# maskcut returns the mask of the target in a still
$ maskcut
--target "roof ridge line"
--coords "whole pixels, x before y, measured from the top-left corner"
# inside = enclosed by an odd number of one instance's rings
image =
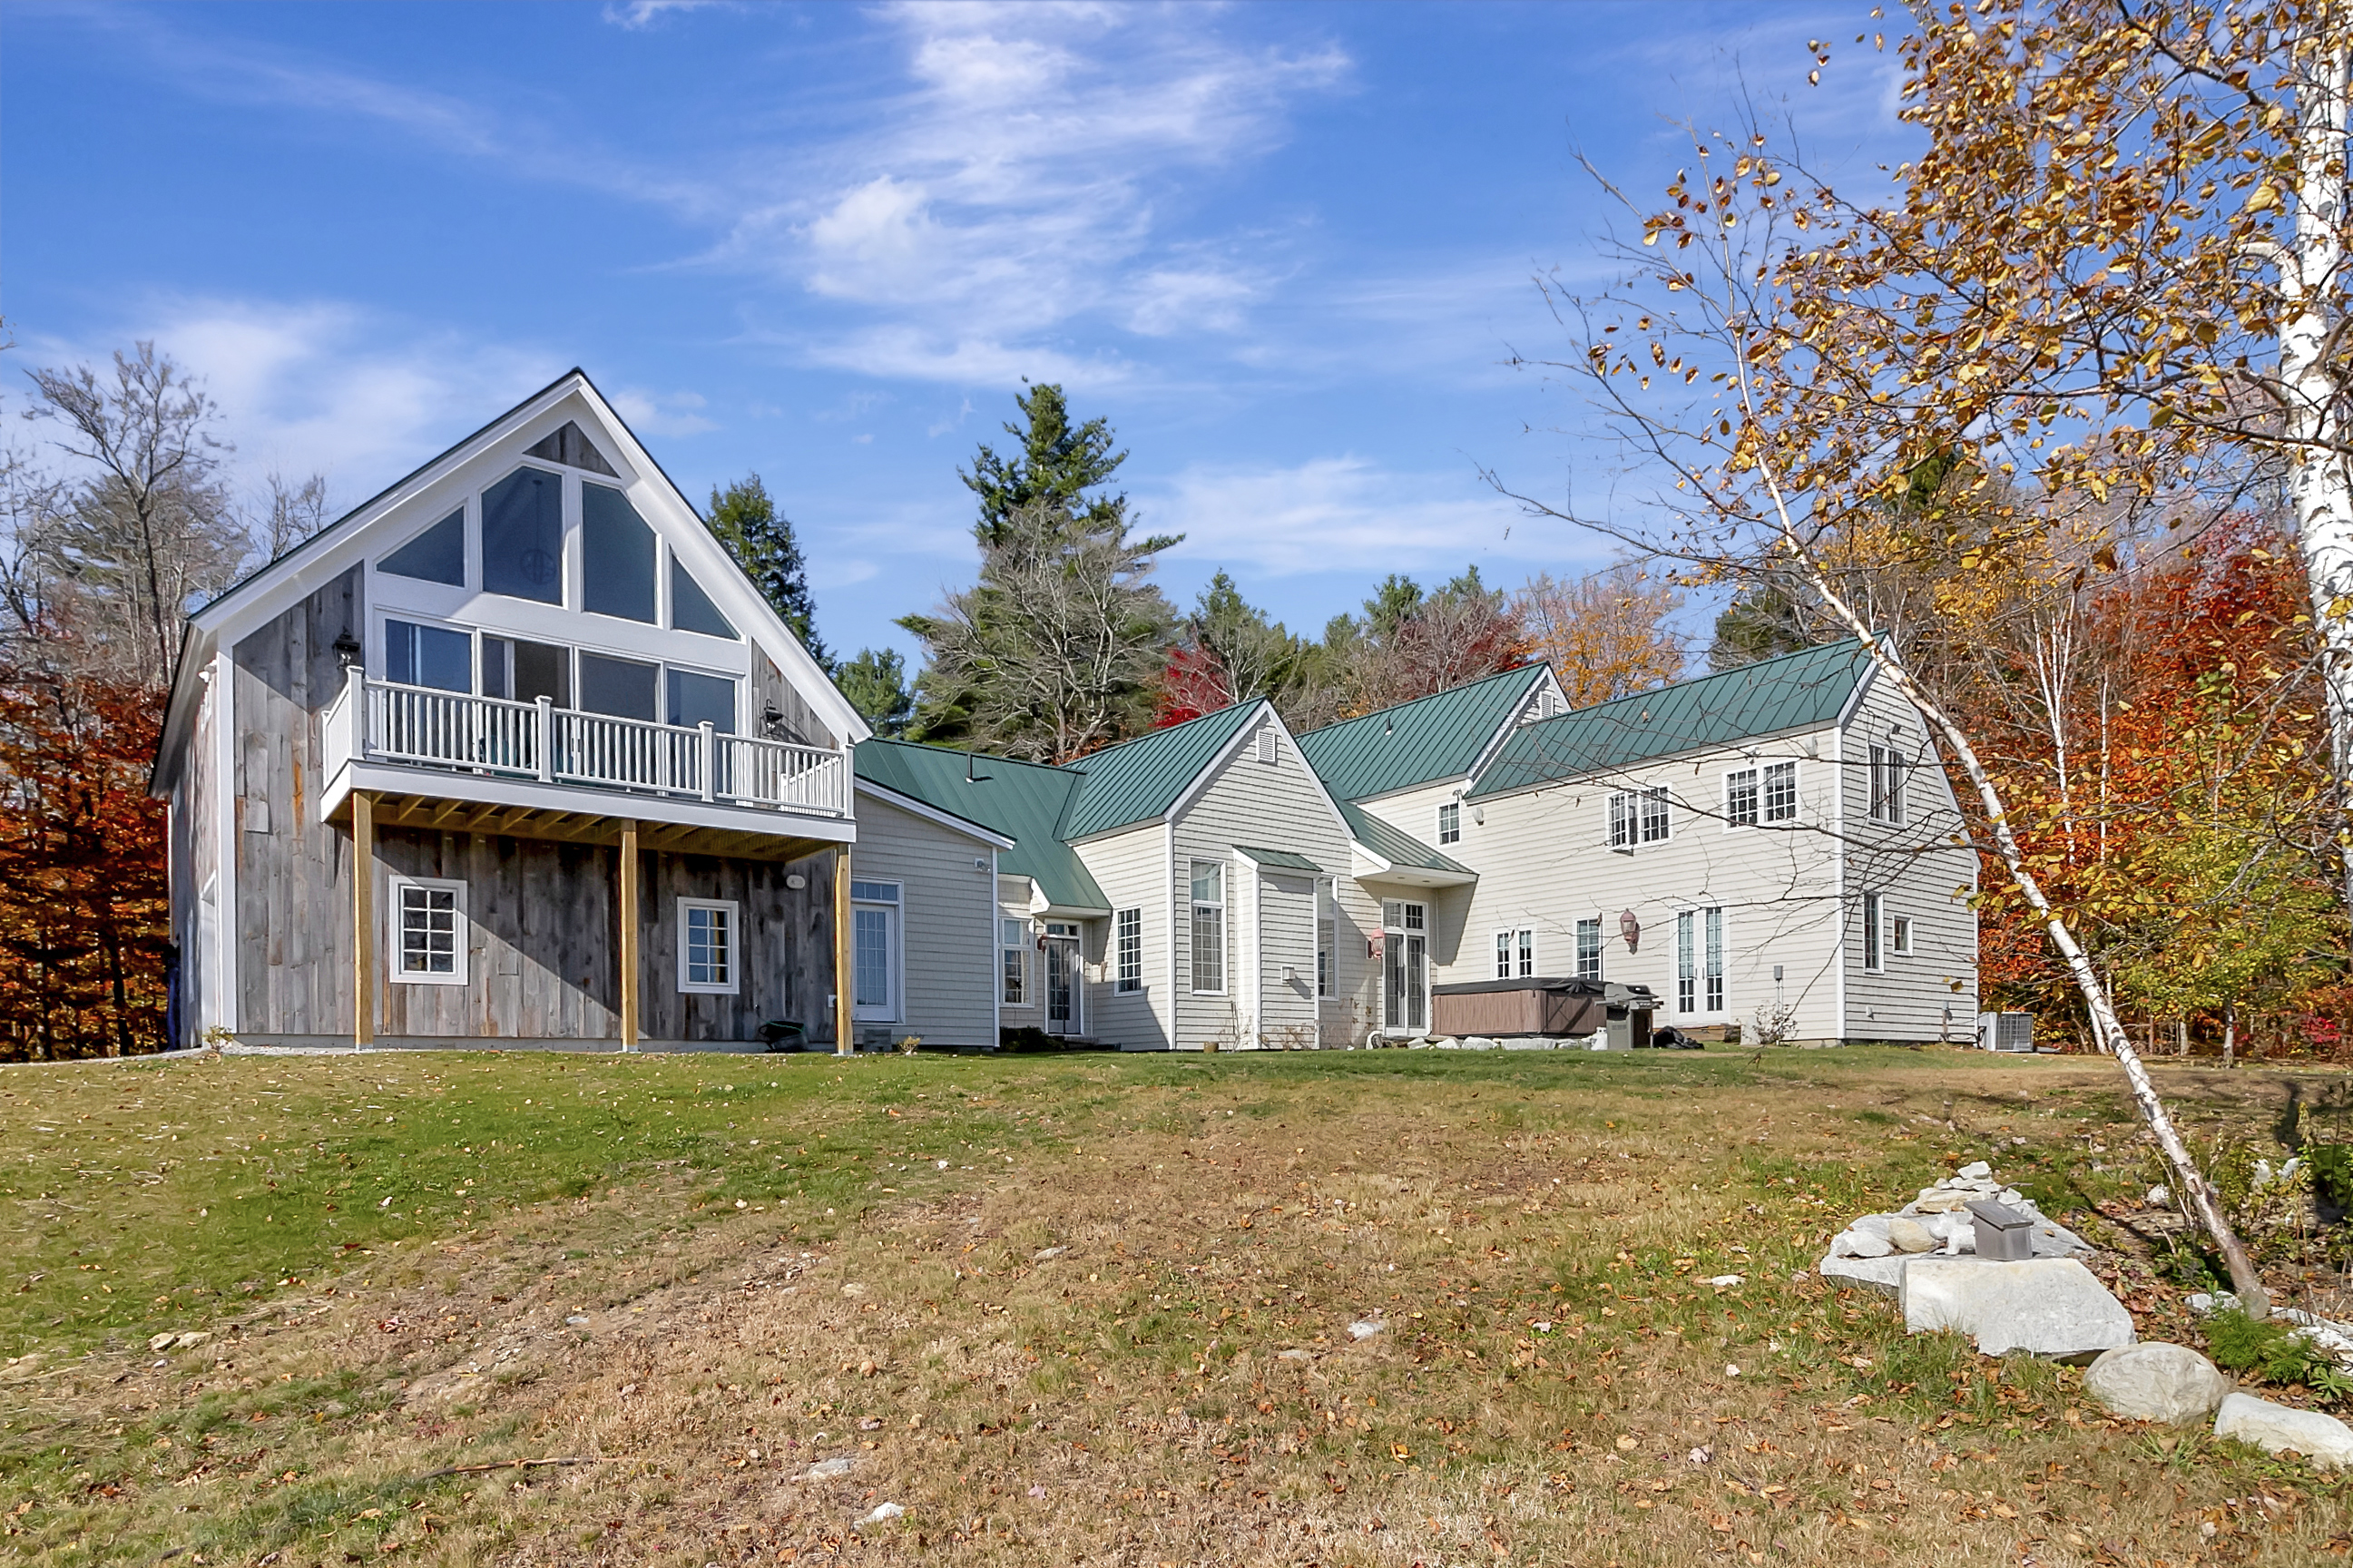
[[[1548,661],[1540,658],[1436,691],[1333,721],[1315,730],[1301,732],[1295,738],[1304,741],[1308,737],[1398,711],[1418,704],[1457,694],[1469,689],[1546,667]]]

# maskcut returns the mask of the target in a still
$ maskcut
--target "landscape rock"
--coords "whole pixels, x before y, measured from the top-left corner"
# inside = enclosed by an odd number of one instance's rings
[[[1908,1331],[1949,1330],[1972,1335],[1981,1354],[1998,1355],[2019,1350],[2058,1360],[2087,1360],[2100,1352],[2134,1343],[2135,1332],[2130,1314],[2089,1269],[2072,1258],[2040,1258],[2013,1262],[1922,1258],[1908,1260],[1901,1276],[1900,1298]]]
[[[2232,1393],[2221,1401],[2214,1428],[2215,1436],[2249,1442],[2274,1455],[2294,1450],[2322,1468],[2339,1468],[2353,1464],[2353,1428],[2325,1414],[2282,1405],[2242,1393]]]
[[[1893,1297],[1900,1296],[1902,1278],[1911,1258],[1903,1255],[1864,1258],[1833,1256],[1823,1258],[1817,1271],[1825,1279],[1875,1289]]]
[[[2202,1355],[2186,1347],[2161,1342],[2150,1342],[2108,1351],[2093,1362],[2083,1375],[2085,1392],[2110,1413],[2126,1418],[2185,1425],[2205,1421],[2232,1391],[2232,1381]]]
[[[1941,1238],[1915,1220],[1902,1215],[1890,1220],[1887,1229],[1887,1240],[1896,1250],[1908,1254],[1920,1254],[1933,1251],[1941,1245]]]
[[[892,1501],[886,1501],[880,1504],[869,1514],[856,1522],[861,1527],[889,1522],[903,1517],[907,1510],[903,1506]]]
[[[1352,1338],[1360,1341],[1369,1338],[1383,1331],[1386,1325],[1380,1321],[1368,1319],[1351,1322],[1348,1329]]]
[[[804,1480],[822,1480],[837,1479],[850,1473],[854,1461],[849,1457],[839,1457],[817,1462],[797,1479]]]

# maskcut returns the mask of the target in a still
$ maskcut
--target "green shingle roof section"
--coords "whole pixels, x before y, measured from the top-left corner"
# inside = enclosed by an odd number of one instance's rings
[[[1337,803],[1351,837],[1358,844],[1392,865],[1473,875],[1468,868],[1345,799]]]
[[[1235,846],[1237,851],[1258,864],[1273,868],[1303,870],[1320,874],[1324,868],[1306,858],[1293,852],[1247,846]]]
[[[1076,839],[1161,817],[1240,728],[1261,713],[1261,701],[1242,703],[1095,752],[1067,764],[1060,771],[1082,782],[1060,828],[1066,837]]]
[[[1106,899],[1075,852],[1060,837],[1059,828],[1081,782],[1079,774],[1057,768],[902,742],[871,739],[854,748],[856,775],[1013,838],[1015,848],[998,853],[999,872],[1032,878],[1053,905],[1076,909],[1106,909]]]
[[[1834,721],[1871,666],[1864,645],[1852,640],[1757,662],[1724,672],[1601,703],[1524,727],[1512,736],[1481,773],[1468,797],[1477,799],[1567,778],[1609,772],[1677,753]]]
[[[1361,800],[1438,780],[1466,776],[1494,736],[1542,679],[1544,666],[1532,664],[1301,735],[1298,740],[1302,753],[1337,800]]]

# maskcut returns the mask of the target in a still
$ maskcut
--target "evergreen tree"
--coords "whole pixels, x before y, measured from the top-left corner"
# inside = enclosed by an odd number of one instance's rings
[[[1064,762],[1148,726],[1163,654],[1176,617],[1164,595],[1149,581],[1154,555],[1179,541],[1170,536],[1129,537],[1125,497],[1100,492],[1123,460],[1107,422],[1100,417],[1073,427],[1060,387],[1049,384],[1017,397],[1025,423],[1005,426],[1022,445],[1009,458],[984,446],[964,480],[981,500],[975,535],[983,553],[978,584],[949,595],[933,614],[904,616],[898,624],[923,640],[928,652],[908,733],[917,740],[987,745],[1031,760]]]
[[[959,471],[960,479],[981,499],[976,538],[985,549],[1002,543],[1008,520],[1024,508],[1041,504],[1064,513],[1078,531],[1124,537],[1126,496],[1087,493],[1107,484],[1128,454],[1113,450],[1114,437],[1106,419],[1099,416],[1073,428],[1061,386],[1044,383],[1016,397],[1024,424],[1006,424],[1003,428],[1020,442],[1019,453],[1008,458],[982,445],[970,473]],[[1178,543],[1176,537],[1155,536],[1135,546],[1153,554]]]
[[[756,472],[712,494],[707,526],[819,665],[830,674],[835,665],[814,628],[814,600],[807,582],[806,563],[790,521],[778,513]]]
[[[836,687],[880,736],[893,738],[902,735],[915,701],[907,683],[904,661],[897,651],[887,647],[881,649],[862,648],[857,656],[833,671]]]

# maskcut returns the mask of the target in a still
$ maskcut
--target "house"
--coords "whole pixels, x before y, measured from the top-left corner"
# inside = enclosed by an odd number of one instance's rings
[[[1422,913],[1431,984],[1551,975],[1645,985],[1661,1000],[1660,1022],[1712,1034],[1735,1028],[1810,1041],[1966,1038],[1977,1011],[1976,857],[1963,843],[1960,813],[1920,716],[1851,640],[1573,710],[1520,670],[1302,736],[1301,746],[1341,802],[1441,850],[1475,875],[1431,893]],[[1409,1026],[1419,1020],[1409,994],[1400,1015]]]
[[[1921,719],[1850,642],[1573,710],[1549,670],[1534,664],[1298,736],[1266,700],[1251,700],[1052,766],[875,738],[589,381],[575,370],[418,468],[191,617],[151,784],[166,803],[182,1045],[219,1029],[258,1045],[528,1043],[584,1048],[747,1047],[764,1041],[993,1047],[1009,1028],[1138,1049],[1336,1047],[1427,1037],[1433,984],[1562,977],[1649,986],[1675,1025],[1820,1040],[1958,1038],[1976,1012],[1974,861]]]
[[[971,955],[988,955],[989,882],[972,864],[998,852],[1000,836],[894,808],[908,825],[868,878],[850,865],[858,828],[850,750],[869,731],[586,376],[572,371],[196,612],[185,637],[151,787],[168,803],[172,921],[180,949],[181,1045],[213,1028],[260,1044],[500,1041],[637,1046],[744,1041],[787,1023],[820,1041],[847,1037],[856,1008],[917,1009],[885,960],[902,925],[936,917],[894,902],[895,879],[937,882],[962,858]],[[860,988],[837,986],[854,952]]]

